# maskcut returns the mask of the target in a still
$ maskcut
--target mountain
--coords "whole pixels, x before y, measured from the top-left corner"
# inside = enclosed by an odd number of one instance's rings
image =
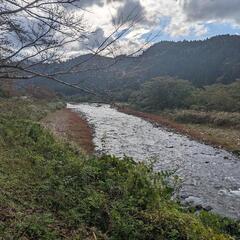
[[[116,92],[125,90],[130,91],[139,87],[141,83],[158,76],[169,76],[178,78],[188,80],[198,87],[219,83],[228,84],[233,82],[240,77],[240,36],[236,35],[223,35],[200,41],[187,41],[175,42],[165,41],[157,43],[149,48],[138,57],[119,56],[114,59],[101,56],[85,55],[69,60],[63,63],[46,64],[39,66],[35,70],[41,71],[46,73],[50,73],[58,71],[64,71],[79,63],[83,63],[77,68],[80,72],[69,74],[60,74],[59,78],[70,83],[78,83],[82,86],[90,88],[94,90],[100,90]],[[70,95],[77,93],[76,90],[40,78],[30,82],[39,85],[46,85],[50,88],[65,94]]]

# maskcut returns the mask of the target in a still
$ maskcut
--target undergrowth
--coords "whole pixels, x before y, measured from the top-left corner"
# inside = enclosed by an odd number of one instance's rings
[[[224,127],[233,127],[236,129],[240,129],[240,113],[236,112],[235,113],[221,112],[211,112],[191,110],[178,110],[168,113],[168,115],[178,122],[186,123],[201,124],[212,124],[213,126]]]

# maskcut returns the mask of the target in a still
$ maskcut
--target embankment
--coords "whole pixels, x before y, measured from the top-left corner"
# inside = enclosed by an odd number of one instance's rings
[[[80,115],[76,113],[71,111],[70,109],[65,108],[52,113],[51,113],[41,121],[44,126],[52,131],[54,135],[55,135],[64,139],[72,142],[78,145],[85,153],[90,154],[94,152],[94,146],[92,140],[92,130],[85,119],[80,116]]]

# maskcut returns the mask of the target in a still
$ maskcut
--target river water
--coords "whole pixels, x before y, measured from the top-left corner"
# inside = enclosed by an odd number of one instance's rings
[[[110,154],[120,157],[124,157],[124,155],[131,157],[136,161],[147,161],[151,159],[155,161],[155,170],[159,171],[164,170],[177,170],[176,174],[182,179],[182,186],[179,194],[183,202],[194,205],[200,206],[226,216],[240,219],[240,159],[227,151],[219,149],[191,140],[184,136],[169,131],[162,127],[156,126],[140,118],[122,113],[113,108],[108,105],[92,104],[84,104],[72,105],[68,104],[68,107],[77,112],[85,117],[94,130],[94,137],[95,151]]]

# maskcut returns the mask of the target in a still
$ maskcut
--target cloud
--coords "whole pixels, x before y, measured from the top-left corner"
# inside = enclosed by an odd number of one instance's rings
[[[84,44],[86,48],[92,49],[96,49],[97,48],[103,44],[106,38],[104,34],[104,30],[103,29],[99,27],[99,28],[95,29],[97,30],[95,31],[91,34],[90,34],[88,38],[86,39]],[[110,38],[109,41],[111,40]],[[104,48],[104,45],[103,46]]]
[[[236,23],[240,24],[240,4],[239,0],[189,0],[185,0],[183,3],[183,10],[186,15],[187,15],[187,19],[190,21],[233,21]]]
[[[113,19],[114,23],[119,23],[134,22],[138,22],[138,21],[142,22],[146,20],[145,15],[146,14],[145,10],[140,1],[136,0],[130,0],[126,1],[122,1],[124,4],[118,8],[116,14]],[[120,2],[119,0],[118,2]]]
[[[74,3],[74,5],[82,7],[82,8],[87,7],[94,5],[96,5],[103,6],[104,4],[104,0],[81,0],[78,2]]]
[[[189,37],[194,38],[199,38],[207,35],[209,24],[214,23],[226,23],[232,26],[240,26],[240,0],[82,0],[78,2],[87,10],[84,14],[86,23],[88,23],[90,31],[94,32],[93,37],[87,42],[96,45],[96,38],[100,38],[99,42],[110,35],[116,29],[114,25],[121,23],[130,24],[134,18],[134,17],[142,21],[137,21],[134,26],[124,37],[120,39],[118,43],[122,48],[122,50],[128,53],[142,46],[147,37],[152,32],[159,32],[166,37],[172,39],[181,39]]]
[[[88,48],[95,49],[116,30],[116,25],[124,22],[124,26],[118,31],[122,34],[135,19],[135,25],[128,31],[124,35],[118,42],[118,46],[122,48],[121,51],[129,53],[133,52],[143,45],[150,33],[159,33],[168,39],[182,39],[191,37],[192,39],[206,36],[214,24],[223,26],[227,29],[226,25],[234,28],[240,27],[240,0],[79,0],[74,3],[81,8],[69,7],[69,4],[64,4],[64,10],[71,11],[78,16],[83,18],[83,26],[87,31],[87,38],[80,41],[82,42],[68,44],[67,49],[70,56],[72,51],[75,55],[79,49],[79,54],[85,53]],[[34,21],[27,16],[21,16],[19,20],[24,28],[34,25]],[[116,36],[111,36],[110,40]]]

